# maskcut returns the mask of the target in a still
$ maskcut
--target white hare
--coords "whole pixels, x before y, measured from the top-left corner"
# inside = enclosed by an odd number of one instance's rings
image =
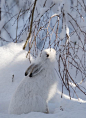
[[[14,94],[10,103],[9,109],[9,113],[12,114],[19,114],[33,112],[41,112],[48,113],[48,108],[47,104],[50,99],[54,96],[57,90],[57,80],[55,74],[54,64],[56,60],[56,52],[55,50],[51,48],[52,49],[45,49],[32,64],[27,70],[26,69],[25,76],[26,76],[19,85]]]

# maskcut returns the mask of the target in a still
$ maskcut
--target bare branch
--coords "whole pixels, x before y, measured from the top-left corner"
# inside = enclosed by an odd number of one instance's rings
[[[32,32],[32,28],[33,22],[34,12],[37,0],[35,0],[32,12],[31,21],[30,27],[30,31],[25,43],[23,47],[24,50],[26,46],[30,37]]]

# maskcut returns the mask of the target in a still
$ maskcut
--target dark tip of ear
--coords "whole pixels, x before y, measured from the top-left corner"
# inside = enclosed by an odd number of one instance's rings
[[[26,71],[25,74],[26,77],[28,75]]]
[[[49,54],[45,55],[48,57],[49,57]]]
[[[32,77],[32,73],[30,73],[29,77]]]

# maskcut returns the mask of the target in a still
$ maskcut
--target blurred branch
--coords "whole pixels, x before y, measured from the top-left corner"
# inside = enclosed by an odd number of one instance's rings
[[[23,49],[25,49],[27,44],[32,32],[32,28],[33,22],[34,12],[37,0],[35,0],[32,12],[31,21],[30,27],[30,31],[25,43],[23,47]]]
[[[20,10],[17,18],[17,22],[16,33],[16,44],[17,42],[17,34],[18,26],[18,22],[19,16],[21,12],[21,10]]]
[[[0,1],[0,23],[1,21],[1,0]],[[0,31],[0,38],[1,36],[1,29]]]

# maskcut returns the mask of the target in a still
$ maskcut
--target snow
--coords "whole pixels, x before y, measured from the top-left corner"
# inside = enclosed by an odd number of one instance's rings
[[[61,99],[61,85],[58,77],[59,84],[56,96],[48,103],[50,113],[48,114],[46,114],[38,112],[33,112],[26,114],[16,115],[12,114],[8,114],[8,107],[12,96],[16,88],[19,84],[20,82],[24,77],[24,75],[25,71],[30,64],[28,58],[26,58],[27,51],[24,51],[22,48],[24,44],[24,42],[22,43],[10,43],[4,46],[0,47],[0,118],[41,118],[39,117],[44,118],[86,118],[86,96],[84,95],[83,94],[83,99],[81,98],[79,98],[79,100],[75,98],[70,99],[67,94],[63,94],[63,96]],[[12,78],[13,74],[14,76],[13,82],[12,83]],[[84,86],[86,86],[86,82],[85,81]],[[31,55],[31,60],[33,60],[32,56]],[[80,94],[80,93],[78,90],[77,92]]]

